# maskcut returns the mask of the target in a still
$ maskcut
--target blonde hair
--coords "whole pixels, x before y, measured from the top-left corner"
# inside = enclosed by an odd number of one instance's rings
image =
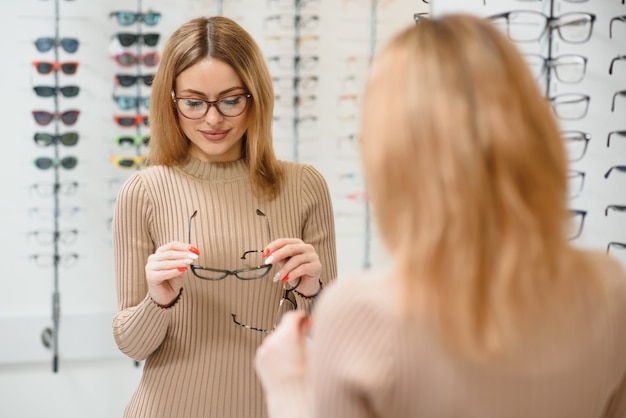
[[[273,197],[277,194],[282,182],[283,174],[278,164],[272,145],[272,124],[274,97],[272,81],[261,50],[249,34],[242,27],[232,20],[224,17],[216,16],[207,18],[203,17],[193,19],[179,27],[168,40],[164,48],[160,65],[154,78],[150,104],[150,116],[151,136],[148,160],[150,164],[175,165],[187,161],[190,143],[179,125],[177,112],[172,102],[172,93],[175,89],[176,77],[189,67],[208,57],[220,60],[231,66],[240,78],[245,88],[253,97],[247,109],[248,128],[244,136],[243,157],[248,165],[253,191],[257,197]]]
[[[402,305],[408,311],[415,310],[415,295],[426,292],[444,338],[458,351],[478,358],[510,348],[539,332],[537,322],[547,313],[555,316],[583,293],[583,285],[569,281],[565,270],[575,257],[567,238],[567,159],[558,126],[523,58],[514,45],[486,20],[471,16],[451,15],[440,19],[424,20],[398,34],[375,59],[365,95],[362,134],[362,151],[370,198],[381,236],[396,263],[404,291]]]

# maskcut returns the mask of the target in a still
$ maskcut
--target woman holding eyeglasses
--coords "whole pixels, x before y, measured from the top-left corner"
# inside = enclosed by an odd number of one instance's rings
[[[450,15],[437,19],[425,19],[396,35],[373,61],[363,103],[361,145],[369,195],[379,231],[394,262],[388,270],[375,270],[342,279],[326,290],[315,306],[311,323],[303,313],[289,313],[259,349],[256,365],[266,390],[270,417],[369,418],[530,418],[624,418],[626,414],[626,276],[621,265],[602,251],[578,248],[568,240],[572,227],[567,194],[568,158],[557,122],[520,53],[489,21],[477,17]],[[306,336],[311,325],[311,342]]]
[[[272,147],[271,125],[274,99],[272,82],[259,47],[245,30],[228,18],[216,17],[190,20],[174,32],[166,44],[153,84],[150,106],[151,133],[147,167],[133,174],[119,190],[113,223],[113,239],[117,293],[119,310],[113,321],[113,335],[121,351],[135,360],[145,360],[141,381],[125,411],[125,417],[266,417],[262,389],[253,368],[254,353],[267,332],[271,331],[285,310],[297,308],[307,312],[324,285],[336,278],[336,257],[333,213],[327,185],[319,172],[309,165],[277,160]]]

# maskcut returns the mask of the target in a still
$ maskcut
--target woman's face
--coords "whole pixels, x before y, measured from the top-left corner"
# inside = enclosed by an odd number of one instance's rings
[[[247,111],[249,104],[244,112],[237,116],[229,117],[222,115],[214,104],[210,106],[205,116],[198,119],[188,119],[180,113],[181,106],[192,107],[202,105],[198,99],[208,101],[216,101],[247,93],[240,79],[232,67],[222,61],[211,58],[206,58],[185,70],[175,79],[175,94],[177,98],[189,99],[179,101],[178,110],[178,117],[182,130],[191,142],[190,153],[195,158],[208,162],[228,162],[240,159],[242,152],[242,137],[247,129]],[[228,99],[226,103],[234,103]]]

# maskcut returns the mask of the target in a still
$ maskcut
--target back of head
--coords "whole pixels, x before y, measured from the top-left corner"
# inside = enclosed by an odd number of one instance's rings
[[[372,204],[381,235],[402,273],[409,309],[412,295],[419,288],[432,294],[438,317],[445,326],[448,337],[469,351],[488,351],[502,346],[513,338],[531,310],[543,308],[548,289],[560,276],[563,259],[569,248],[566,236],[567,208],[567,159],[557,124],[523,58],[513,44],[487,21],[473,16],[451,15],[440,19],[424,20],[398,34],[375,59],[366,90],[362,120],[362,151]]]

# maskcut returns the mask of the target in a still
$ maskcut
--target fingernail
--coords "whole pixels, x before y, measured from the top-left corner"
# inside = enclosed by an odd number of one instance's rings
[[[197,247],[191,246],[189,247],[189,251],[197,255],[200,253],[199,249],[195,248]]]
[[[274,259],[274,257],[273,256],[269,256],[266,260],[265,258],[265,264],[268,265],[268,264],[272,264],[272,263]]]
[[[178,267],[178,271],[183,272],[185,272],[187,269],[187,267]]]
[[[287,274],[286,276],[281,279],[281,283],[282,281],[283,283],[289,280],[289,278]]]
[[[184,263],[187,264],[192,264],[194,260],[190,258],[188,258],[184,260]]]
[[[273,282],[278,282],[276,281],[280,280],[281,276],[280,272],[277,272],[273,278]]]
[[[271,250],[268,248],[267,248],[263,251],[262,256],[265,257],[266,257],[270,255]]]
[[[191,252],[187,254],[187,257],[190,259],[194,260],[198,258],[198,255],[195,253]]]

